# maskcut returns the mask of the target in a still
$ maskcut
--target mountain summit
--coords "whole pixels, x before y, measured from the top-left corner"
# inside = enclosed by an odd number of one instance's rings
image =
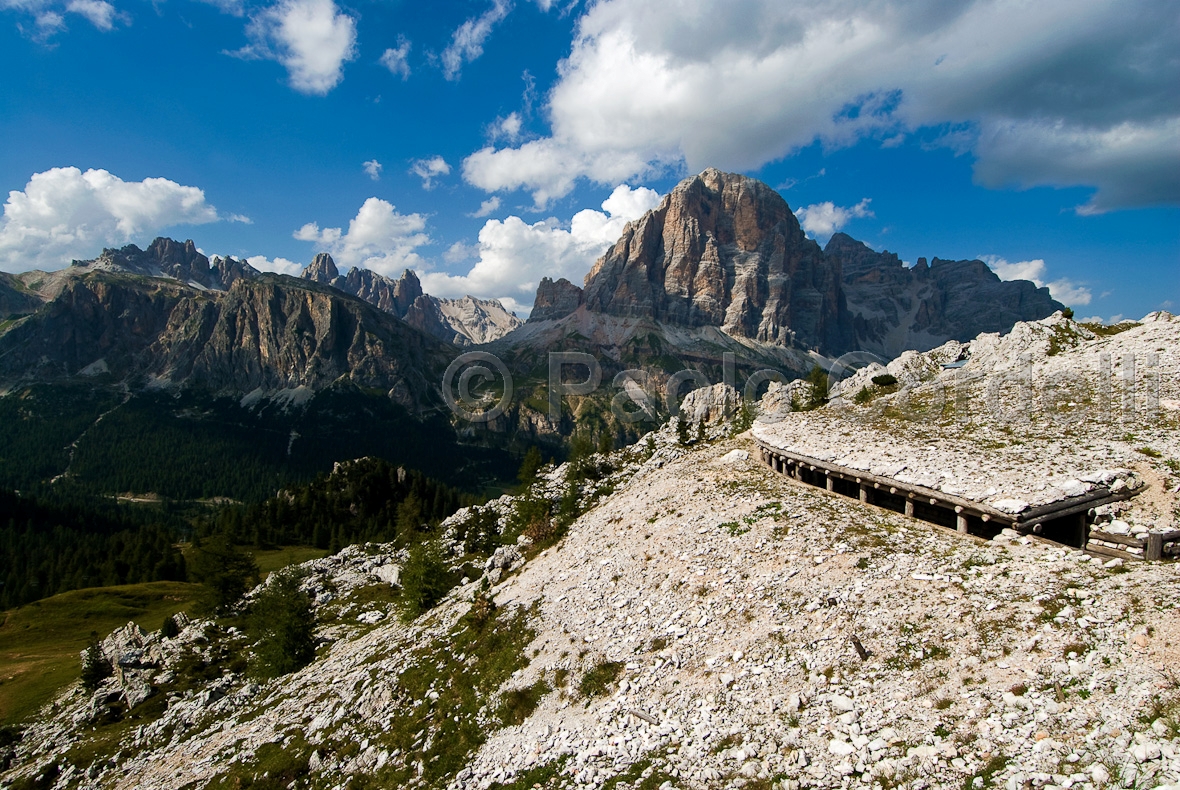
[[[679,183],[653,210],[626,226],[620,239],[593,265],[581,289],[565,280],[542,280],[530,322],[559,321],[579,310],[586,314],[653,321],[668,327],[695,329],[713,327],[731,338],[834,356],[857,349],[892,357],[907,349],[930,349],[948,340],[965,340],[982,332],[1006,332],[1015,322],[1041,319],[1064,307],[1044,289],[1025,281],[1003,282],[981,261],[924,261],[909,269],[893,253],[876,251],[840,232],[823,248],[806,236],[786,201],[769,186],[755,179],[710,168]],[[586,318],[578,320],[582,335]]]

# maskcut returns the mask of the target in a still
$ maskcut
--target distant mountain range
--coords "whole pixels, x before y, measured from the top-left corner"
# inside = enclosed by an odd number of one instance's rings
[[[369,454],[414,466],[461,486],[485,486],[512,464],[504,450],[542,442],[556,447],[575,429],[624,441],[636,438],[644,426],[618,423],[609,408],[618,370],[643,369],[654,393],[675,373],[692,367],[710,382],[720,381],[730,352],[739,379],[765,366],[796,376],[847,351],[865,350],[887,358],[988,332],[1007,332],[1016,321],[1040,319],[1063,307],[1031,282],[1002,282],[981,261],[923,261],[909,269],[895,256],[836,233],[823,250],[805,235],[783,197],[754,179],[710,170],[681,182],[654,210],[626,226],[620,239],[596,262],[580,287],[565,280],[542,280],[531,317],[523,323],[494,299],[440,299],[426,294],[411,270],[395,280],[357,267],[341,275],[330,255],[319,254],[299,277],[261,273],[242,260],[203,256],[192,242],[158,238],[145,251],[131,244],[59,271],[0,274],[0,394],[0,484],[17,487],[70,478],[99,491],[154,491],[170,496],[261,496],[284,480],[301,479],[337,460]],[[517,395],[505,413],[486,424],[454,422],[441,394],[442,373],[462,351],[476,347],[496,353],[513,375]],[[560,422],[548,417],[548,353],[561,350],[588,351],[602,365],[602,391],[567,399]]]

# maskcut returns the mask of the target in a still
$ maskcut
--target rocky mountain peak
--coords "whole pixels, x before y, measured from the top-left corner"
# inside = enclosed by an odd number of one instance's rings
[[[339,276],[339,272],[330,254],[326,253],[318,253],[301,274],[302,278],[330,286]]]
[[[208,258],[198,251],[192,239],[186,240],[183,244],[167,237],[157,237],[149,246],[145,253],[146,257],[156,265],[163,272],[184,281],[193,281],[208,287],[210,283],[210,263]]]
[[[119,272],[144,276],[173,278],[185,282],[193,282],[207,288],[220,286],[211,276],[209,259],[198,251],[192,239],[183,243],[164,237],[157,237],[144,251],[134,244],[129,244],[117,249],[107,248],[94,260],[72,261],[72,268]]]
[[[540,282],[528,321],[556,320],[564,317],[575,311],[581,303],[583,290],[565,278],[561,278],[555,281],[545,276]]]
[[[709,169],[678,184],[659,206],[625,228],[622,237],[592,268],[586,279],[583,301],[589,311],[627,317],[645,317],[686,327],[715,326],[728,334],[776,345],[843,351],[851,346],[850,325],[842,311],[839,267],[827,260],[816,243],[806,237],[785,200],[765,183],[740,175]]]

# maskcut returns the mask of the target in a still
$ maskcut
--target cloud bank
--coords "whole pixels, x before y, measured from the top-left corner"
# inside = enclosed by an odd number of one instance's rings
[[[419,214],[401,214],[387,201],[372,197],[366,200],[349,224],[347,231],[339,227],[321,229],[315,222],[307,223],[293,234],[296,239],[313,243],[316,250],[330,253],[338,265],[344,268],[360,266],[388,276],[399,276],[404,268],[422,268],[423,262],[416,249],[431,242],[425,231],[426,218]]]
[[[240,217],[223,217],[207,202],[203,190],[161,178],[148,178],[138,182],[124,181],[105,170],[64,167],[33,174],[23,191],[10,190],[0,222],[0,266],[9,271],[60,268],[71,260],[93,257],[100,247],[122,245],[134,240],[156,235],[173,226],[211,223],[224,219],[243,221]]]
[[[497,148],[492,144],[468,156],[461,169],[468,182],[487,191],[528,189],[539,206],[570,192],[578,178],[608,185],[665,168],[750,170],[818,141],[831,148],[869,138],[892,146],[914,132],[974,156],[976,181],[989,187],[1090,186],[1097,190],[1080,211],[1091,214],[1121,207],[1180,202],[1180,60],[1173,56],[1180,22],[1169,0],[1052,0],[1018,5],[1002,0],[848,2],[831,0],[800,4],[769,0],[675,0],[601,0],[580,17],[569,57],[559,64],[559,79],[547,98],[550,136]]]
[[[875,216],[868,206],[872,199],[866,198],[853,207],[840,207],[829,201],[814,204],[798,209],[795,214],[805,232],[814,238],[829,237],[844,227],[851,219]]]
[[[660,197],[655,191],[642,187],[633,189],[626,185],[619,185],[601,205],[602,211],[587,209],[574,214],[568,228],[554,218],[530,224],[515,215],[502,220],[489,219],[479,233],[478,259],[466,274],[456,275],[439,272],[426,272],[421,277],[424,289],[433,295],[456,298],[469,294],[483,298],[498,298],[511,310],[524,314],[530,310],[537,285],[542,277],[566,278],[578,284],[594,262],[619,238],[626,223],[639,217],[658,204]]]
[[[1060,278],[1045,283],[1046,265],[1044,259],[1036,259],[1024,261],[1010,262],[998,256],[987,255],[980,258],[1004,281],[1017,280],[1029,280],[1039,287],[1048,287],[1053,298],[1066,305],[1074,307],[1088,305],[1092,300],[1092,293],[1089,288],[1065,278]]]

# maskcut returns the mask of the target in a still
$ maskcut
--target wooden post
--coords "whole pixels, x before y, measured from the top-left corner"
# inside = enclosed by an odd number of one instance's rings
[[[966,515],[964,515],[962,506],[955,506],[954,510],[956,514],[956,525],[957,531],[961,534],[968,534],[968,524]]]
[[[1149,533],[1145,542],[1145,547],[1144,560],[1159,560],[1162,558],[1163,540],[1163,533],[1153,532],[1155,533]]]
[[[850,636],[850,641],[862,661],[869,659],[869,654],[857,636],[855,634]]]
[[[905,509],[904,514],[909,517],[914,517],[914,502],[912,498],[907,498],[905,501]]]
[[[859,498],[862,503],[868,503],[869,499],[869,490],[867,485],[862,483],[859,487]]]
[[[826,477],[826,489],[829,491],[834,491],[834,481],[830,473],[825,473]]]

